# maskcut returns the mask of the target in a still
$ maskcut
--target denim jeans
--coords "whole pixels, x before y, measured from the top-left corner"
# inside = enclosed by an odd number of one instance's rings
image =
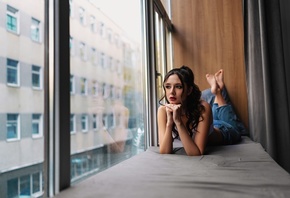
[[[202,91],[202,95],[201,98],[206,101],[210,104],[212,108],[213,118],[213,126],[221,131],[224,140],[224,144],[234,144],[240,141],[241,139],[241,135],[247,134],[245,126],[243,124],[238,118],[236,114],[233,109],[231,102],[227,93],[226,89],[224,87],[222,94],[227,104],[219,107],[217,103],[214,103],[214,100],[215,96],[211,93],[210,89],[209,89]]]

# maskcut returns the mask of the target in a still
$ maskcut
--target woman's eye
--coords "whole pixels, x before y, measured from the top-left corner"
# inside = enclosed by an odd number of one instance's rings
[[[170,89],[172,87],[168,85],[165,86],[166,89]]]
[[[178,89],[182,89],[183,88],[182,85],[181,85],[174,86]]]

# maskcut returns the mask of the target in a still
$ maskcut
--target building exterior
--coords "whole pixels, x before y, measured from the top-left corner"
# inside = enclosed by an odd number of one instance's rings
[[[71,52],[70,67],[71,118],[70,122],[71,144],[71,181],[74,182],[109,167],[122,160],[136,154],[142,145],[139,140],[142,133],[143,115],[142,102],[143,89],[140,80],[142,69],[139,44],[134,42],[128,37],[123,29],[116,24],[95,5],[91,1],[77,0],[70,0],[70,42],[70,48]],[[44,100],[44,48],[44,1],[33,1],[1,0],[0,5],[0,99],[1,105],[0,116],[0,197],[30,196],[39,198],[43,193],[43,176],[44,144],[45,138],[43,134]]]

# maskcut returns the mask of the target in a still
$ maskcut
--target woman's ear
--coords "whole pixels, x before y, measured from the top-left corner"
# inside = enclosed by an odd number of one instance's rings
[[[193,87],[190,87],[188,91],[187,95],[190,95],[192,93]]]

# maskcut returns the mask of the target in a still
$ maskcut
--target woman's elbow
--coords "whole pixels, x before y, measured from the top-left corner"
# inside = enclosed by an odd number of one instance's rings
[[[159,152],[161,154],[172,154],[172,150],[161,149],[160,147]]]

